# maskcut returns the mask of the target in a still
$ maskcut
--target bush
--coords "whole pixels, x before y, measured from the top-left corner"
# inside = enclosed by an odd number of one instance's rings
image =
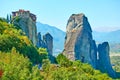
[[[32,66],[32,64],[28,58],[23,56],[23,55],[18,53],[15,48],[12,48],[11,52],[3,53],[5,52],[0,52],[0,65],[1,69],[3,72],[3,73],[1,77],[2,80],[22,80],[20,79],[25,80],[30,80],[34,79],[38,78],[36,79],[40,79],[42,78],[38,69],[38,68]]]

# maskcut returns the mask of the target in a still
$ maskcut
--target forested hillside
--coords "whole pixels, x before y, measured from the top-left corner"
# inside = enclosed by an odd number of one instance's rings
[[[48,59],[48,55],[45,48],[36,48],[28,38],[26,37],[24,32],[22,32],[22,30],[17,28],[17,27],[12,24],[8,24],[5,19],[0,18],[0,79],[5,80],[43,80],[92,80],[90,79],[97,80],[112,80],[108,75],[100,72],[101,71],[95,70],[88,64],[82,63],[79,61],[69,61],[66,57],[61,54],[57,56],[55,64],[51,64],[51,63]],[[40,68],[39,70],[38,65],[38,63]],[[42,63],[42,66],[39,65]]]

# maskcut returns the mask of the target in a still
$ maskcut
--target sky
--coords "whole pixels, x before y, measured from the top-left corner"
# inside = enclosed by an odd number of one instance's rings
[[[69,18],[72,14],[75,14],[84,13],[86,17],[87,17],[90,24],[93,30],[103,32],[108,31],[112,31],[120,29],[120,0],[0,0],[0,17],[5,17],[6,19],[7,14],[11,14],[12,11],[18,11],[20,9],[29,10],[29,11],[37,16],[37,21],[42,23],[52,25],[50,26],[55,26],[60,29],[64,31],[66,31],[66,25]]]

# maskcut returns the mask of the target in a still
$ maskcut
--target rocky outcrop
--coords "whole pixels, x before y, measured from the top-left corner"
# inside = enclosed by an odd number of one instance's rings
[[[25,33],[27,37],[28,35],[28,38],[32,41],[35,46],[39,47],[46,48],[48,53],[49,58],[52,60],[51,56],[52,58],[53,56],[52,57],[53,50],[53,37],[48,33],[46,33],[43,37],[43,41],[41,38],[41,32],[40,34],[39,32],[37,36],[36,22],[36,18],[37,19],[35,15],[31,13],[29,12],[31,11],[20,10],[18,11],[12,12],[12,23],[16,26],[23,30]]]
[[[52,56],[53,50],[53,37],[48,33],[46,33],[43,37],[43,41],[45,42],[47,50],[50,56],[51,54]]]
[[[102,72],[106,72],[107,73],[112,77],[116,77],[115,71],[113,70],[110,62],[109,52],[110,50],[108,42],[104,42],[104,43],[98,45],[98,56],[99,54],[98,58],[97,69],[98,69]]]
[[[47,33],[44,35],[43,36],[43,41],[41,38],[41,33],[39,31],[38,36],[38,40],[37,47],[47,48],[45,49],[47,49],[48,55],[52,55],[53,51],[53,36],[52,38],[51,34]]]
[[[55,63],[55,57],[53,55],[53,38],[50,33],[45,33],[47,34],[43,35],[43,39],[41,39],[41,33],[39,31],[38,36],[38,40],[37,47],[39,47],[46,48],[48,53],[49,60],[53,63]]]
[[[35,46],[37,43],[37,36],[36,23],[36,16],[28,11],[20,10],[18,11],[12,12],[12,23],[16,26],[20,27],[25,33],[28,37],[33,43]]]
[[[66,29],[66,34],[64,48],[63,54],[69,59],[72,60],[80,60],[82,62],[91,64],[94,68],[100,70],[102,72],[108,73],[111,77],[116,77],[116,75],[112,68],[110,61],[109,52],[109,44],[106,42],[103,43],[98,45],[98,49],[95,42],[92,37],[92,32],[91,27],[88,21],[87,16],[86,18],[84,14],[74,14],[69,18]]]
[[[39,31],[38,36],[37,48],[38,47],[47,48],[46,42],[43,42],[46,40],[42,40],[41,37],[41,33]]]
[[[92,31],[89,23],[87,17],[86,18],[84,14],[74,14],[69,18],[66,29],[67,30],[66,35],[64,49],[63,54],[68,58],[71,60],[81,60],[83,62],[89,63],[93,65],[94,65],[94,67],[96,66],[96,62],[95,61],[97,58],[96,53],[97,55],[96,50],[96,45],[92,37]],[[93,55],[95,56],[92,56]]]

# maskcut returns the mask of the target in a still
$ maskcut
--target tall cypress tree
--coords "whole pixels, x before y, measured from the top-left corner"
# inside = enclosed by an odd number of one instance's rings
[[[9,23],[9,15],[7,13],[7,23]]]
[[[10,13],[10,18],[9,22],[11,23],[12,17]]]

